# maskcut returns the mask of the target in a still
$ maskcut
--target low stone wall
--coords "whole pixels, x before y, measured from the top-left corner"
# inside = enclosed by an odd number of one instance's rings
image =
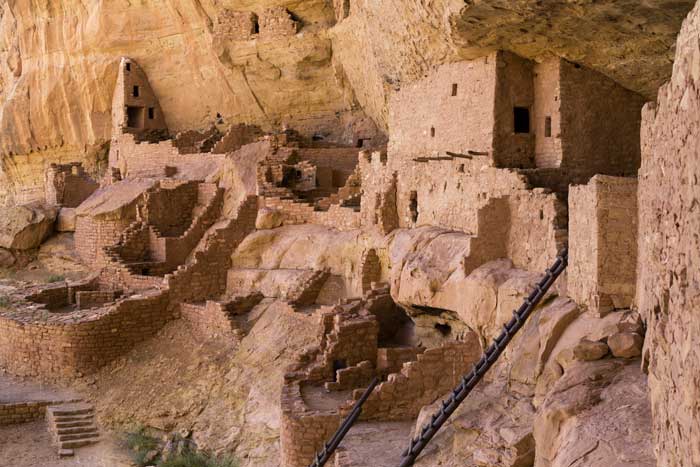
[[[341,206],[337,204],[332,205],[327,211],[316,211],[313,206],[303,203],[277,197],[265,197],[265,207],[279,210],[283,215],[283,225],[291,225],[308,223],[312,224],[323,225],[341,230],[352,230],[360,228],[361,220],[361,213],[351,208]]]
[[[281,449],[281,466],[286,467],[307,467],[311,462],[315,455],[338,428],[344,415],[335,411],[329,412],[315,411],[309,408],[304,401],[301,394],[301,383],[297,381],[283,385],[281,400],[282,411],[280,435]]]
[[[388,379],[377,387],[363,406],[362,419],[369,420],[407,420],[417,417],[424,406],[431,404],[457,385],[462,376],[470,370],[481,355],[481,348],[475,334],[466,342],[454,342],[445,344],[441,347],[429,349],[418,355],[417,360],[405,363],[400,373],[390,374]]]
[[[76,402],[76,400],[61,400],[59,401],[36,401],[4,404],[0,404],[0,426],[25,423],[44,418],[46,414],[46,408],[49,406],[72,402]]]
[[[168,292],[158,292],[147,296],[137,296],[125,299],[109,307],[90,312],[79,311],[65,314],[52,314],[48,316],[39,311],[32,314],[25,311],[0,313],[0,364],[12,374],[23,376],[36,376],[48,379],[68,379],[80,374],[90,373],[117,357],[125,353],[134,345],[154,335],[173,316],[168,307]]]

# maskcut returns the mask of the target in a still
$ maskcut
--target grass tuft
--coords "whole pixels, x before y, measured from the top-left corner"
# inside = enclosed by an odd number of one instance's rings
[[[199,451],[195,452],[187,452],[170,458],[158,465],[161,467],[239,467],[239,463],[233,458],[226,456],[217,456],[211,455],[203,451]]]
[[[152,451],[160,449],[160,441],[156,438],[149,435],[144,427],[139,427],[133,431],[126,433],[125,441],[127,446],[132,452],[132,458],[139,467],[144,467],[152,463],[150,459],[147,459],[148,454]]]
[[[62,275],[50,275],[47,281],[48,283],[52,283],[61,282],[65,280],[65,277]]]

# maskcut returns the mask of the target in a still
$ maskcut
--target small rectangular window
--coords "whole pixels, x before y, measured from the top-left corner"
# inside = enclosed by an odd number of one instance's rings
[[[433,127],[431,127],[430,132],[431,137],[435,137],[435,128]]]
[[[458,86],[458,84],[454,83],[452,85],[452,96],[457,96]]]
[[[139,97],[140,93],[140,91],[139,86],[133,86],[133,97]]]
[[[530,118],[529,109],[525,107],[514,107],[514,133],[519,134],[525,134],[530,133]]]
[[[548,138],[552,136],[552,118],[548,116],[545,119],[545,137],[549,137]]]
[[[125,66],[126,71],[131,71],[131,63],[129,62],[127,62]]]
[[[148,110],[148,117],[151,121],[152,120],[155,118],[155,110],[153,107],[149,107]]]

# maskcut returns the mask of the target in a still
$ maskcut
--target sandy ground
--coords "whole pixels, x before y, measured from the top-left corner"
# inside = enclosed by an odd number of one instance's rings
[[[40,420],[29,423],[0,427],[0,467],[72,467],[76,466],[91,467],[125,467],[133,465],[128,455],[126,448],[122,447],[116,438],[108,434],[103,434],[99,443],[95,445],[77,449],[73,458],[58,459],[57,450],[52,444],[45,421]]]

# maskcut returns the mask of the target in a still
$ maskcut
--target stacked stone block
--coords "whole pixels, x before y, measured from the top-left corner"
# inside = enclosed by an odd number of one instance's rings
[[[631,308],[635,296],[637,275],[637,179],[596,175],[587,185],[573,186],[569,193],[570,215],[569,227],[570,263],[568,278],[568,294],[580,304],[585,305],[592,311],[599,314],[604,314],[615,309]]]

